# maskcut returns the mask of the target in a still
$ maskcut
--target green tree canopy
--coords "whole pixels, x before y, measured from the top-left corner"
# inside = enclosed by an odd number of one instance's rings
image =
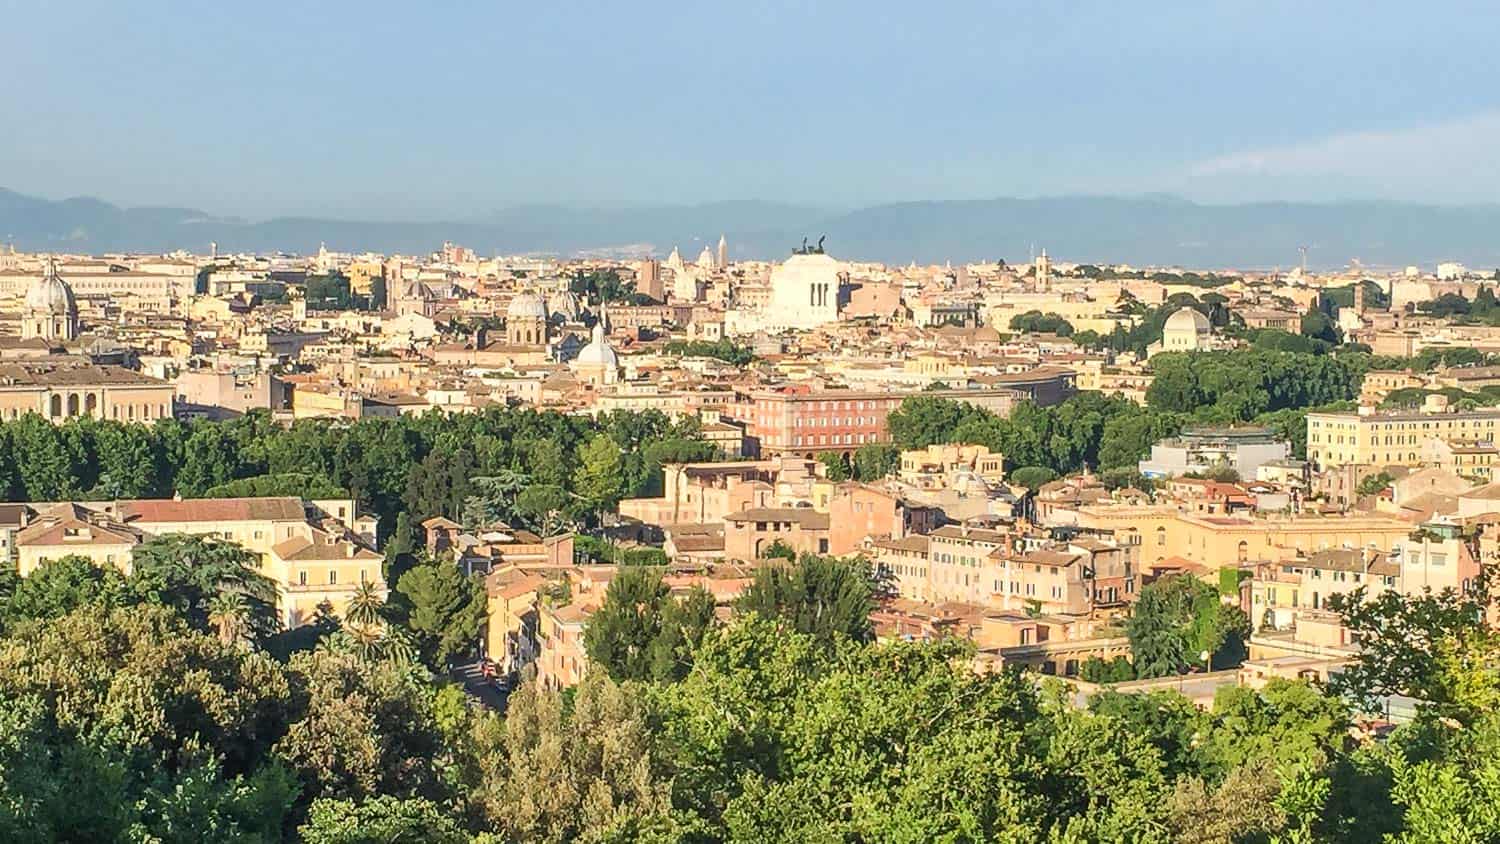
[[[1208,652],[1211,665],[1236,666],[1244,659],[1244,642],[1249,636],[1249,623],[1242,611],[1221,603],[1216,589],[1191,575],[1169,575],[1142,588],[1126,627],[1131,644],[1137,676],[1145,678],[1171,675],[1191,667],[1204,667],[1202,652]]]
[[[221,595],[235,595],[242,603],[245,634],[256,641],[264,641],[278,632],[281,626],[276,610],[276,588],[274,582],[259,572],[259,558],[238,544],[201,535],[164,534],[147,539],[132,550],[129,588],[147,601],[172,607],[196,629],[208,631],[218,627],[209,621],[215,598]]]
[[[291,496],[309,500],[345,498],[349,496],[348,491],[340,488],[322,474],[286,473],[262,475],[230,481],[205,490],[200,497],[207,498],[263,497]]]
[[[797,562],[786,565],[768,565],[757,570],[753,581],[740,596],[737,606],[740,611],[757,613],[767,618],[780,619],[792,629],[826,642],[838,637],[846,637],[858,641],[866,641],[873,635],[869,619],[873,594],[869,569],[862,563],[804,554]]]
[[[396,589],[406,614],[406,626],[416,635],[424,660],[436,670],[443,670],[449,662],[470,651],[477,641],[486,610],[484,591],[476,579],[465,576],[453,561],[441,558],[428,560],[411,568],[401,576]]]
[[[695,589],[680,599],[674,598],[663,581],[660,568],[624,568],[610,582],[603,602],[590,618],[585,629],[584,643],[591,665],[602,669],[615,681],[679,678],[691,664],[691,655],[715,619],[713,598],[702,588]]]
[[[900,468],[900,449],[895,446],[887,444],[867,444],[862,446],[854,453],[853,464],[853,479],[863,482],[871,482],[878,481],[894,474]]]

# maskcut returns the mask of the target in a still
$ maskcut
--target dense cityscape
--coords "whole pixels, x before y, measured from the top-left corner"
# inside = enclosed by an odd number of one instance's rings
[[[1500,844],[1500,187],[1497,11],[1482,3],[1066,1],[400,4],[379,0],[200,4],[66,0],[0,7],[0,682],[0,844]]]
[[[779,261],[734,260],[725,236],[693,259],[484,258],[456,243],[425,254],[67,254],[8,251],[0,259],[5,336],[0,338],[0,523],[4,539],[0,828],[9,840],[93,840],[105,830],[157,840],[377,840],[1176,840],[1435,841],[1489,825],[1496,685],[1487,574],[1500,552],[1500,376],[1495,273],[1458,266],[1271,271],[1081,264],[1039,253],[1029,261],[894,267],[836,257],[835,245],[810,236]]]

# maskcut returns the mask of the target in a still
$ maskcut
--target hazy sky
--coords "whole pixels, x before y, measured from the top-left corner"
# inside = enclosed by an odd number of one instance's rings
[[[1134,2],[919,3],[874,1],[805,3],[505,2],[474,3],[318,2],[0,2],[0,186],[49,197],[92,195],[123,204],[186,205],[228,215],[316,214],[377,219],[469,218],[515,203],[691,202],[752,197],[842,206],[903,199],[1170,192],[1202,200],[1394,198],[1439,202],[1500,201],[1500,9],[1492,2]]]

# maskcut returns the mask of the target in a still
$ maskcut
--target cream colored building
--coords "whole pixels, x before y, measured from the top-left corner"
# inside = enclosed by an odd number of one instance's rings
[[[1440,396],[1430,396],[1424,411],[1385,413],[1367,412],[1314,412],[1307,415],[1307,452],[1309,460],[1321,468],[1353,464],[1381,466],[1391,465],[1420,466],[1424,461],[1423,444],[1430,438],[1465,441],[1494,440],[1500,409],[1449,412]]]
[[[83,416],[125,422],[148,422],[171,417],[174,411],[175,385],[122,367],[94,365],[81,358],[57,357],[0,363],[0,419],[13,420],[28,413],[35,413],[54,423]]]
[[[1409,522],[1381,515],[1346,514],[1335,517],[1308,515],[1275,515],[1258,518],[1240,515],[1207,515],[1183,512],[1171,505],[1099,505],[1078,507],[1077,523],[1081,527],[1113,532],[1118,539],[1138,535],[1142,567],[1150,568],[1176,560],[1189,562],[1214,571],[1259,560],[1279,560],[1299,552],[1306,554],[1326,549],[1371,547],[1378,551],[1390,551],[1407,539],[1412,527]]]
[[[924,449],[900,452],[899,478],[902,482],[923,489],[952,488],[978,479],[985,485],[1000,484],[1004,479],[1004,455],[992,452],[984,445],[962,444],[933,444]]]
[[[353,500],[305,501],[289,497],[221,499],[151,499],[98,502],[29,503],[27,521],[16,533],[14,544],[19,575],[27,576],[44,562],[75,553],[129,574],[133,547],[155,536],[175,533],[206,536],[236,543],[260,558],[259,571],[277,585],[277,605],[284,625],[291,627],[309,622],[325,600],[341,615],[360,583],[375,583],[384,594],[382,556],[374,550],[375,521],[358,515]]]
[[[1500,461],[1500,450],[1492,439],[1468,439],[1464,440],[1430,437],[1423,442],[1422,459],[1426,465],[1438,468],[1467,479],[1488,483],[1493,480],[1496,466]]]
[[[774,332],[789,329],[805,330],[838,321],[847,292],[850,272],[845,264],[821,252],[794,254],[771,271],[769,303],[757,310],[732,310],[726,314],[726,333],[752,333],[758,330]]]

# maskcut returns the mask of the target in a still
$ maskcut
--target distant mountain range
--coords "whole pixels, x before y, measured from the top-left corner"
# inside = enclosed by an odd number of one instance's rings
[[[1086,197],[900,202],[835,213],[800,205],[755,201],[597,209],[542,205],[516,206],[478,220],[447,222],[370,222],[294,217],[255,221],[215,216],[187,208],[122,208],[94,198],[47,200],[0,189],[0,238],[22,249],[83,252],[188,250],[204,254],[212,241],[223,251],[312,253],[322,241],[335,251],[424,254],[450,239],[484,254],[550,253],[559,255],[652,253],[663,257],[675,244],[689,261],[725,233],[734,259],[783,257],[804,238],[826,235],[828,252],[842,258],[903,264],[1026,259],[1035,246],[1062,260],[1223,268],[1290,267],[1299,262],[1299,246],[1308,246],[1310,266],[1339,267],[1356,257],[1368,266],[1428,265],[1453,259],[1475,267],[1500,267],[1500,205],[1438,206],[1396,202],[1265,203],[1207,206],[1171,197],[1112,198]]]

